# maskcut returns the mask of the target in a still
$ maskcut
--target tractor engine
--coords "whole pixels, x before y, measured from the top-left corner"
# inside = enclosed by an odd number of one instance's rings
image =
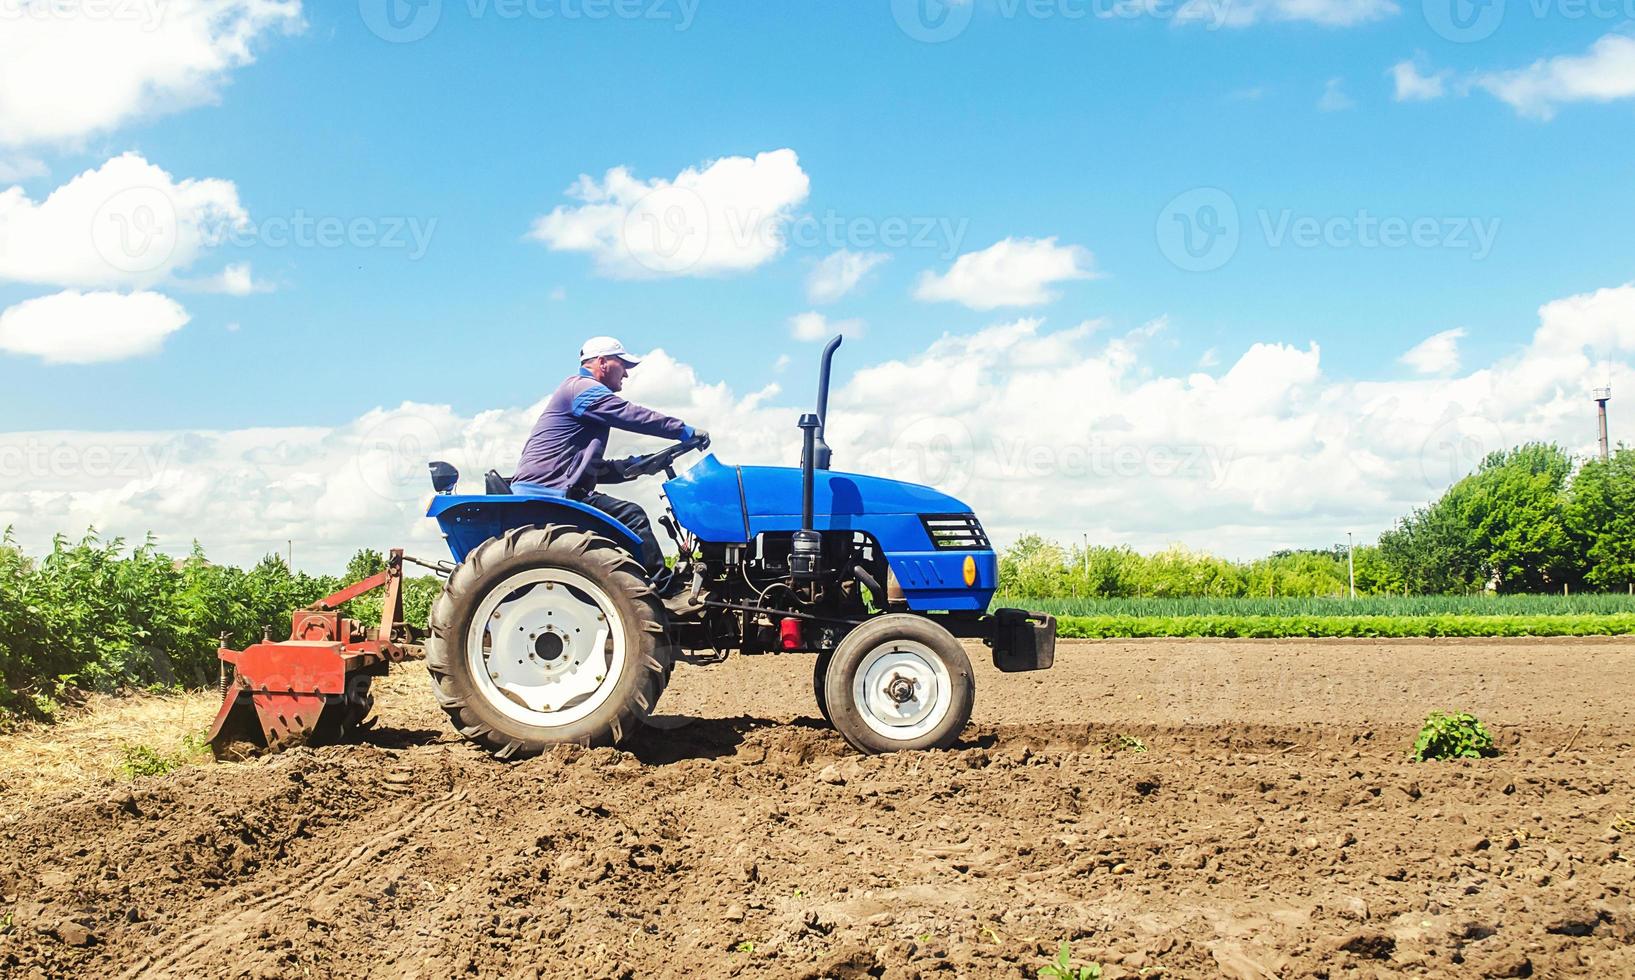
[[[733,647],[747,653],[808,651],[819,652],[833,649],[850,628],[890,604],[883,585],[890,575],[878,546],[866,534],[833,532],[815,537],[818,549],[810,554],[808,571],[797,573],[799,531],[761,534],[749,544],[706,544],[701,547],[706,591],[724,601],[712,607],[701,627],[719,648]]]

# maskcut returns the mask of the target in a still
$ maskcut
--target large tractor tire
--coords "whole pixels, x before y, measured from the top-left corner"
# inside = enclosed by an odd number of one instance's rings
[[[915,614],[893,614],[876,617],[851,631],[836,648],[824,674],[824,706],[833,725],[853,747],[870,754],[904,750],[946,748],[954,743],[969,721],[974,701],[974,680],[970,663],[960,642],[941,626]]]
[[[634,732],[655,707],[668,678],[671,656],[665,637],[665,612],[637,560],[606,537],[571,526],[518,527],[480,545],[454,570],[431,611],[426,656],[435,696],[461,733],[505,758],[536,753],[553,744],[613,745]]]

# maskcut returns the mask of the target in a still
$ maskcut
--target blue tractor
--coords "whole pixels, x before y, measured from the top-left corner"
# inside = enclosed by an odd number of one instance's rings
[[[998,585],[998,559],[975,513],[953,497],[924,486],[831,470],[823,427],[836,337],[824,350],[816,412],[802,416],[803,448],[800,467],[732,466],[708,454],[677,476],[676,460],[708,446],[696,439],[614,465],[626,480],[662,473],[669,512],[659,520],[679,548],[674,565],[653,576],[642,567],[637,535],[609,515],[566,496],[521,496],[492,472],[485,495],[454,494],[458,474],[444,462],[431,465],[436,494],[430,507],[457,562],[431,612],[424,653],[436,696],[460,732],[503,757],[530,754],[556,743],[617,744],[655,709],[676,661],[715,663],[728,652],[814,654],[813,689],[824,716],[857,749],[870,753],[951,746],[969,720],[974,696],[973,672],[960,638],[983,639],[1000,671],[1028,671],[1052,666],[1056,623],[1051,616],[988,607]]]

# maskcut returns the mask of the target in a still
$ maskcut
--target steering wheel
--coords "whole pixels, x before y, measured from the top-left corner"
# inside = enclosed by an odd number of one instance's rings
[[[606,464],[623,481],[660,472],[666,472],[673,477],[671,470],[675,461],[690,451],[707,449],[710,443],[707,436],[696,436],[665,449],[645,456],[636,456],[624,460],[610,461]]]

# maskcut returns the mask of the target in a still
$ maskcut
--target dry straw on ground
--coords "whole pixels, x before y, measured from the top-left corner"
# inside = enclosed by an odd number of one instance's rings
[[[179,693],[143,693],[118,696],[93,694],[82,704],[66,710],[56,724],[27,724],[0,740],[0,819],[6,819],[31,808],[39,801],[100,783],[126,780],[119,767],[127,747],[146,746],[162,756],[183,755],[187,736],[201,737],[221,703],[214,690]],[[194,755],[199,762],[209,757]]]

